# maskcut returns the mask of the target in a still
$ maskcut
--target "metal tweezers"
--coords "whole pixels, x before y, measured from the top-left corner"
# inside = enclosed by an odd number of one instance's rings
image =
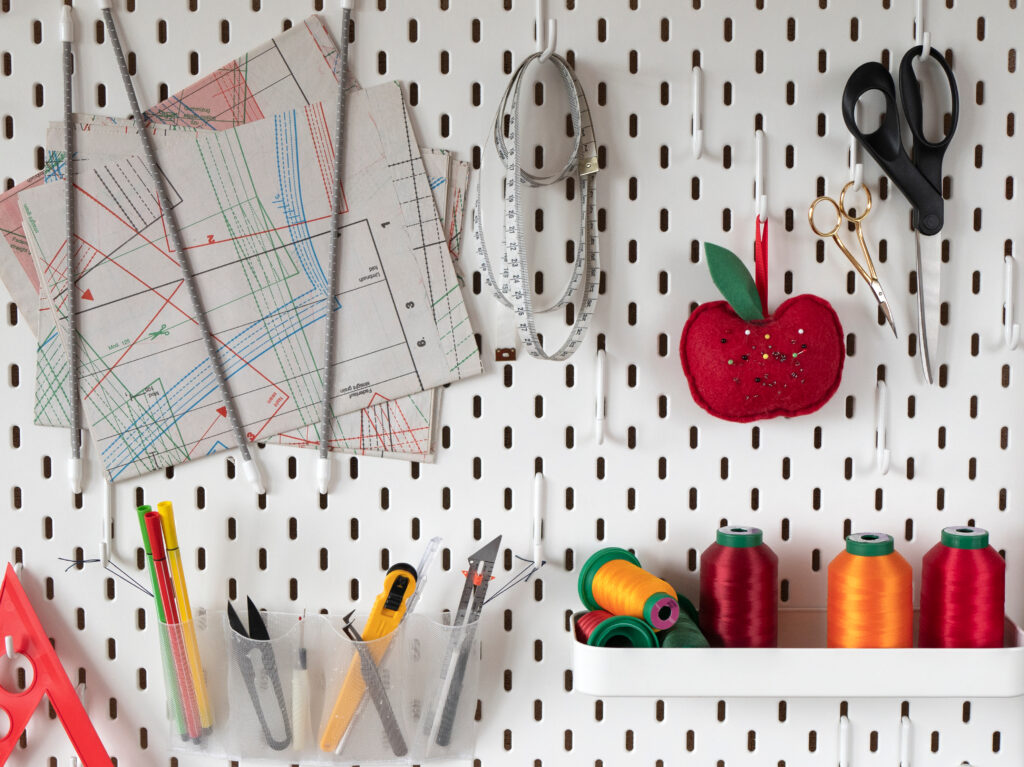
[[[232,605],[228,603],[227,611],[230,626],[240,636],[258,643],[256,647],[260,652],[263,669],[272,684],[284,729],[284,738],[278,739],[273,736],[260,700],[256,684],[256,671],[249,655],[253,647],[248,647],[246,652],[236,653],[236,659],[268,746],[275,751],[281,751],[288,748],[292,741],[292,730],[277,664],[267,627],[260,612],[251,599],[247,597],[247,602],[249,629],[246,629]]]

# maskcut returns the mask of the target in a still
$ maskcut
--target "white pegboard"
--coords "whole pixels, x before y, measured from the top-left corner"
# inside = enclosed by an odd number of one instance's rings
[[[452,551],[448,578],[434,580],[424,606],[453,603],[463,556],[499,531],[517,553],[529,553],[531,476],[540,463],[548,477],[547,566],[542,577],[493,605],[486,631],[477,755],[481,765],[573,764],[834,765],[840,711],[850,716],[855,767],[896,764],[900,712],[913,719],[913,766],[1019,765],[1024,757],[1022,700],[597,700],[571,692],[566,612],[577,608],[574,567],[601,544],[633,547],[647,566],[694,594],[696,557],[721,521],[760,525],[778,555],[788,605],[822,605],[826,564],[841,546],[844,525],[890,531],[915,568],[944,525],[974,520],[1007,552],[1010,616],[1023,619],[1024,525],[1011,511],[1022,483],[1016,441],[1021,352],[1004,348],[1001,329],[1002,255],[1017,235],[1021,153],[1016,114],[1022,102],[1016,48],[1024,20],[1015,0],[926,0],[932,42],[951,57],[961,94],[960,125],[943,169],[949,179],[943,297],[949,308],[939,350],[940,384],[927,389],[907,349],[914,322],[913,247],[907,204],[897,192],[879,195],[866,227],[900,330],[899,343],[877,322],[872,299],[833,249],[820,261],[804,212],[821,187],[834,195],[846,179],[849,138],[838,110],[843,84],[855,65],[872,58],[895,65],[914,39],[911,0],[736,0],[550,0],[561,52],[570,51],[591,103],[603,164],[599,190],[605,289],[588,346],[566,365],[523,360],[452,387],[444,394],[442,446],[435,466],[339,458],[346,470],[323,509],[313,488],[315,455],[270,446],[261,452],[271,491],[258,505],[222,455],[118,487],[116,557],[131,573],[139,570],[134,503],[174,500],[184,547],[203,547],[188,563],[193,604],[221,608],[226,598],[250,594],[266,608],[346,611],[357,597],[372,598],[387,562],[417,558],[427,538],[441,533]],[[13,312],[5,312],[2,462],[8,503],[2,514],[3,543],[25,561],[25,585],[73,678],[86,678],[86,705],[110,751],[122,765],[169,764],[153,627],[137,628],[147,601],[91,566],[65,574],[58,558],[98,553],[101,494],[96,465],[79,508],[63,478],[67,433],[32,426],[33,339]],[[843,384],[831,403],[813,416],[750,426],[713,421],[691,402],[678,362],[678,337],[691,305],[716,297],[696,244],[706,238],[750,255],[754,127],[766,130],[773,306],[791,291],[820,293],[835,304],[849,337]],[[362,84],[401,79],[423,145],[444,147],[470,158],[483,139],[510,68],[533,49],[533,2],[518,0],[359,0],[351,57]],[[118,0],[123,41],[136,54],[139,97],[147,104],[183,86],[323,6],[319,0],[128,0]],[[61,115],[57,0],[1,0],[0,19],[0,180],[19,181],[33,172],[47,122]],[[78,9],[77,109],[123,115],[127,109],[108,45],[97,44],[98,11],[86,0]],[[537,251],[555,286],[570,230],[557,187],[527,200],[547,205]],[[43,707],[11,764],[69,764],[70,746]],[[874,468],[874,383],[883,364],[890,391],[893,468],[884,478]],[[545,162],[561,162],[564,108],[556,82],[545,80],[544,106],[530,109],[547,131]],[[593,438],[594,351],[603,340],[609,360],[609,436],[600,448]],[[704,158],[693,160],[689,144],[692,64],[704,67]],[[491,298],[470,299],[490,358]],[[876,191],[881,172],[867,160],[865,178]],[[325,17],[337,37],[339,15],[332,1]],[[557,317],[541,327],[553,336],[564,331]],[[180,759],[182,767],[217,763]]]

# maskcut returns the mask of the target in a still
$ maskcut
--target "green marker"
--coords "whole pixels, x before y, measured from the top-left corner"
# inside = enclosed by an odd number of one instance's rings
[[[160,598],[155,568],[149,539],[145,524],[145,514],[153,510],[148,504],[137,507],[137,512],[140,525],[148,569],[151,577],[151,584],[156,606],[156,612],[159,623],[166,624],[166,618],[162,602]],[[161,625],[159,631],[165,683],[176,679],[168,635]],[[173,711],[173,716],[177,725],[177,729],[183,740],[187,740],[187,732],[182,703],[176,691],[170,694],[169,704]],[[173,685],[170,689],[174,690]]]

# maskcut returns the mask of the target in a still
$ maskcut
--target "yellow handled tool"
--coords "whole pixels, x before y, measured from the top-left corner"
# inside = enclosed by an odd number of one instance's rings
[[[212,728],[212,712],[199,652],[179,548],[172,502],[163,501],[158,504],[157,510],[160,516],[166,549],[181,623],[183,624],[186,654],[192,677],[198,705],[201,726],[205,732]]]
[[[417,575],[415,568],[408,564],[400,563],[388,569],[382,592],[376,597],[371,613],[361,634],[363,641],[372,641],[390,634],[399,624],[406,612],[407,600],[415,592]],[[357,652],[353,657],[338,695],[320,738],[320,750],[331,753],[337,749],[351,722],[366,692],[367,684],[363,677],[360,656]],[[389,640],[372,644],[370,650],[375,663],[379,663],[389,644]]]

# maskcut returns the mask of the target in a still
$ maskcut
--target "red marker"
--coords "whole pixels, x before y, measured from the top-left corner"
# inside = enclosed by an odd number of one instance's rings
[[[163,604],[171,646],[171,650],[189,737],[198,742],[200,734],[200,722],[197,701],[187,660],[186,650],[180,624],[179,614],[174,596],[174,588],[167,562],[160,515],[153,511],[145,513],[145,519],[161,600]]]

